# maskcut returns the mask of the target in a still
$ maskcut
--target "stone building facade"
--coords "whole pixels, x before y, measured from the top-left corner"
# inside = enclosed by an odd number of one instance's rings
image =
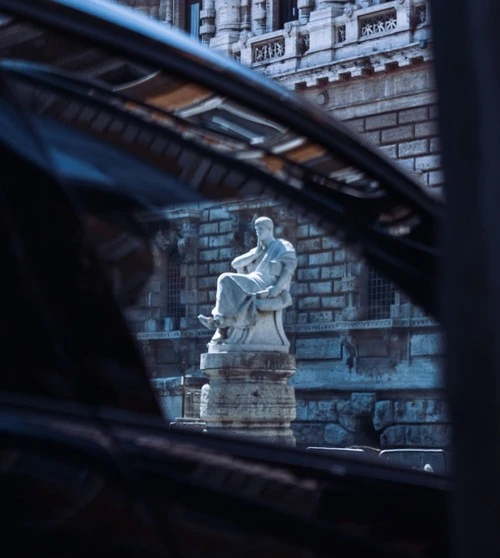
[[[217,275],[230,269],[230,260],[253,244],[251,221],[260,214],[272,217],[277,226],[277,235],[294,242],[300,259],[293,287],[294,306],[286,312],[285,329],[297,358],[297,372],[293,380],[297,399],[297,418],[293,426],[298,446],[335,446],[368,445],[383,448],[421,447],[448,447],[449,427],[440,374],[443,352],[439,326],[338,241],[298,214],[288,213],[274,202],[249,199],[244,202],[169,209],[164,220],[148,224],[158,259],[158,270],[140,304],[128,317],[139,339],[168,419],[195,415],[200,385],[199,354],[205,351],[210,334],[197,323],[196,315],[209,312],[214,299]],[[439,196],[442,184],[433,79],[429,11],[426,0],[360,1],[302,0],[125,0],[121,1],[171,25],[181,27],[212,47],[291,88],[342,120],[410,172],[424,186]]]

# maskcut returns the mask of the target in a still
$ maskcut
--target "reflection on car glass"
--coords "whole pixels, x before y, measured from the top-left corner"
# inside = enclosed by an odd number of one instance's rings
[[[331,235],[334,226],[350,221],[361,230],[392,235],[387,253],[394,268],[411,245],[393,236],[410,236],[420,223],[418,216],[374,178],[288,126],[195,83],[81,45],[27,26],[27,46],[14,37],[0,39],[6,58],[0,66],[53,161],[57,174],[88,210],[82,220],[112,287],[142,350],[166,419],[177,427],[207,428],[211,432],[255,435],[308,449],[354,453],[381,462],[383,457],[402,461],[401,456],[384,454],[382,448],[442,442],[446,446],[448,431],[446,412],[436,394],[441,353],[438,326],[398,290],[392,281],[371,268],[346,237]],[[321,218],[296,204],[304,192],[322,209]],[[418,450],[404,458],[418,468],[430,465]],[[231,389],[232,378],[219,370],[238,370],[241,392]],[[237,307],[231,315],[222,315],[222,291],[227,306]],[[204,387],[209,377],[212,400],[223,402],[210,408],[210,391]],[[123,196],[137,202],[136,206],[121,206]],[[213,200],[199,203],[198,192]],[[407,266],[417,281],[420,270]],[[413,392],[423,389],[426,395],[416,399]],[[267,352],[264,366],[257,356]],[[228,397],[219,396],[228,387]]]
[[[5,62],[1,66],[20,77],[37,82],[37,92],[25,86],[25,96],[29,105],[42,114],[64,120],[69,124],[91,133],[104,134],[114,143],[119,143],[124,149],[137,151],[136,138],[141,135],[137,128],[122,124],[104,114],[107,107],[125,109],[140,120],[156,124],[175,133],[175,141],[171,135],[169,140],[178,142],[179,136],[203,146],[213,148],[250,163],[292,186],[302,188],[322,186],[334,191],[357,198],[379,199],[384,200],[386,193],[375,180],[368,178],[365,174],[326,154],[323,149],[289,132],[278,134],[277,127],[272,122],[249,113],[250,126],[235,125],[230,135],[224,135],[212,125],[208,126],[185,122],[175,113],[156,112],[147,105],[117,97],[111,92],[98,88],[95,84],[47,71],[42,67]],[[214,185],[205,184],[204,176],[207,165],[196,165],[197,171],[190,176],[189,180],[195,178],[195,188],[214,190]],[[389,233],[399,235],[410,230],[420,222],[417,216],[405,221],[405,227],[385,227]],[[69,104],[60,97],[77,91],[81,95],[83,103],[80,107],[73,102]],[[159,138],[146,133],[148,146],[157,143]],[[155,162],[172,173],[172,168],[168,168],[167,159]],[[260,135],[251,137],[253,127],[258,127]],[[263,139],[265,130],[272,130],[268,140]],[[238,118],[243,121],[244,110],[238,109]],[[257,136],[258,150],[251,144]],[[375,216],[378,208],[371,206],[371,212]],[[60,90],[59,99],[54,91],[55,87]],[[385,225],[386,221],[378,219],[379,223]],[[222,122],[215,118],[215,124]],[[144,152],[147,158],[151,153]],[[227,113],[235,115],[233,110]]]
[[[115,92],[146,104],[152,110],[147,117],[168,126],[175,124],[179,132],[179,124],[184,123],[183,133],[189,138],[247,161],[284,180],[290,178],[294,185],[320,184],[346,195],[360,197],[380,197],[386,194],[381,185],[369,177],[361,176],[359,169],[351,174],[349,165],[328,153],[321,147],[289,131],[283,125],[241,107],[197,84],[189,83],[127,60],[117,58],[68,38],[22,23],[10,22],[0,41],[0,52],[3,58],[14,58],[49,64],[54,67],[70,71],[81,78],[96,80]],[[296,162],[310,171],[304,176],[296,169],[291,169]],[[135,111],[144,112],[144,106],[136,106]],[[168,114],[176,120],[166,118]],[[161,114],[153,109],[161,109]]]

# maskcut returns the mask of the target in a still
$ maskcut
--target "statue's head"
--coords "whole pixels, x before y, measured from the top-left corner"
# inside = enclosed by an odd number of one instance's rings
[[[274,225],[272,220],[267,217],[260,217],[255,220],[254,225],[258,240],[263,241],[273,238]]]

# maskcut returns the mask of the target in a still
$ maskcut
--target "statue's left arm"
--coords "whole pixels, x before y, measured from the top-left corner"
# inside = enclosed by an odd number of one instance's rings
[[[273,298],[279,296],[281,293],[290,282],[294,272],[295,266],[285,264],[283,267],[282,273],[275,284],[269,288],[269,298]]]
[[[282,266],[282,270],[275,284],[268,289],[268,297],[273,298],[279,296],[283,290],[288,289],[294,272],[297,265],[297,260],[295,250],[291,244],[286,241],[282,241],[285,251],[278,259]]]

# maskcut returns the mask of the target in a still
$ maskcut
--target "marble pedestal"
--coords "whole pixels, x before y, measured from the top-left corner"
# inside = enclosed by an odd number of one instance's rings
[[[289,424],[296,418],[296,405],[294,389],[288,385],[288,379],[295,373],[296,367],[295,356],[286,353],[274,352],[226,352],[201,354],[201,371],[210,381],[202,389],[200,411],[200,419],[206,423],[207,432],[239,436],[272,443],[295,445],[295,439]]]

